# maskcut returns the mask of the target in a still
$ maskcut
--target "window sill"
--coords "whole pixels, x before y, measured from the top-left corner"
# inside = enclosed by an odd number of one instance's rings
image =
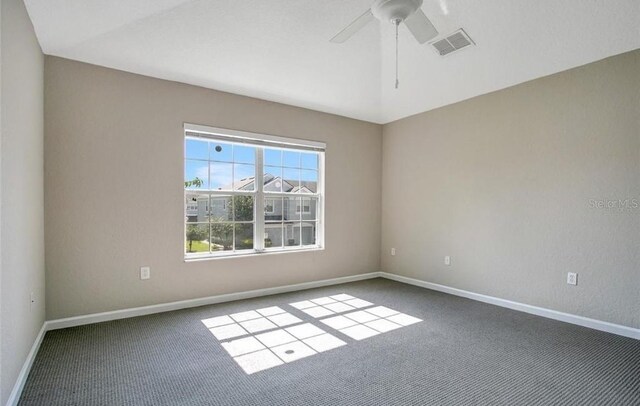
[[[235,253],[209,254],[200,256],[186,257],[184,258],[184,262],[198,262],[211,260],[215,260],[236,258],[255,257],[277,255],[281,254],[300,253],[318,251],[323,251],[325,247],[315,246],[309,246],[310,247],[284,249],[268,250],[261,252],[239,253]]]

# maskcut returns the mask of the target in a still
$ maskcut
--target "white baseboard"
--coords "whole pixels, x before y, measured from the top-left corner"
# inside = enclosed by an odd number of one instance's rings
[[[450,294],[523,312],[543,317],[561,321],[593,329],[615,334],[640,340],[640,329],[625,326],[580,316],[512,301],[476,293],[420,280],[404,276],[383,272],[379,272],[381,277],[392,280]]]
[[[38,334],[25,361],[7,401],[7,406],[13,406],[17,405],[28,376],[47,329],[47,322],[44,322]]]
[[[52,330],[94,323],[139,316],[213,304],[277,294],[339,284],[381,277],[388,279],[479,301],[519,311],[615,334],[640,340],[640,329],[625,326],[558,311],[485,295],[420,280],[400,275],[383,272],[370,273],[283,286],[240,292],[187,300],[112,311],[46,321],[46,330]]]
[[[92,314],[52,320],[46,322],[48,330],[52,330],[88,324],[170,311],[213,304],[277,294],[321,287],[381,277],[379,272],[368,273],[289,285],[220,295],[146,306]]]

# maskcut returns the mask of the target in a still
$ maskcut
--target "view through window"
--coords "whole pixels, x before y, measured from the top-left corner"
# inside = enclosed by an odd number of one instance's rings
[[[202,133],[186,130],[185,135],[185,257],[192,258],[226,255],[237,255],[269,251],[283,251],[318,248],[322,247],[322,166],[324,149],[316,145],[294,144],[289,140],[285,143],[272,136],[265,142],[252,133],[250,138],[235,135]]]

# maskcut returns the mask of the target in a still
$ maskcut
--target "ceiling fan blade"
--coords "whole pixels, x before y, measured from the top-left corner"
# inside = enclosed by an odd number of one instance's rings
[[[343,43],[374,19],[374,17],[370,9],[363,14],[357,18],[352,22],[344,29],[331,39],[330,41],[334,43]]]
[[[411,15],[406,19],[404,21],[405,24],[419,43],[423,44],[431,39],[435,38],[439,33],[431,22],[422,11],[423,10],[419,9]]]

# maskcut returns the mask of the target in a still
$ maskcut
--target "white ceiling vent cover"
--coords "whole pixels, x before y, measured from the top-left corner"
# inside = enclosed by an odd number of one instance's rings
[[[431,44],[439,55],[444,56],[454,52],[471,45],[475,45],[475,43],[462,28],[456,31],[448,35],[444,38],[433,42]]]

